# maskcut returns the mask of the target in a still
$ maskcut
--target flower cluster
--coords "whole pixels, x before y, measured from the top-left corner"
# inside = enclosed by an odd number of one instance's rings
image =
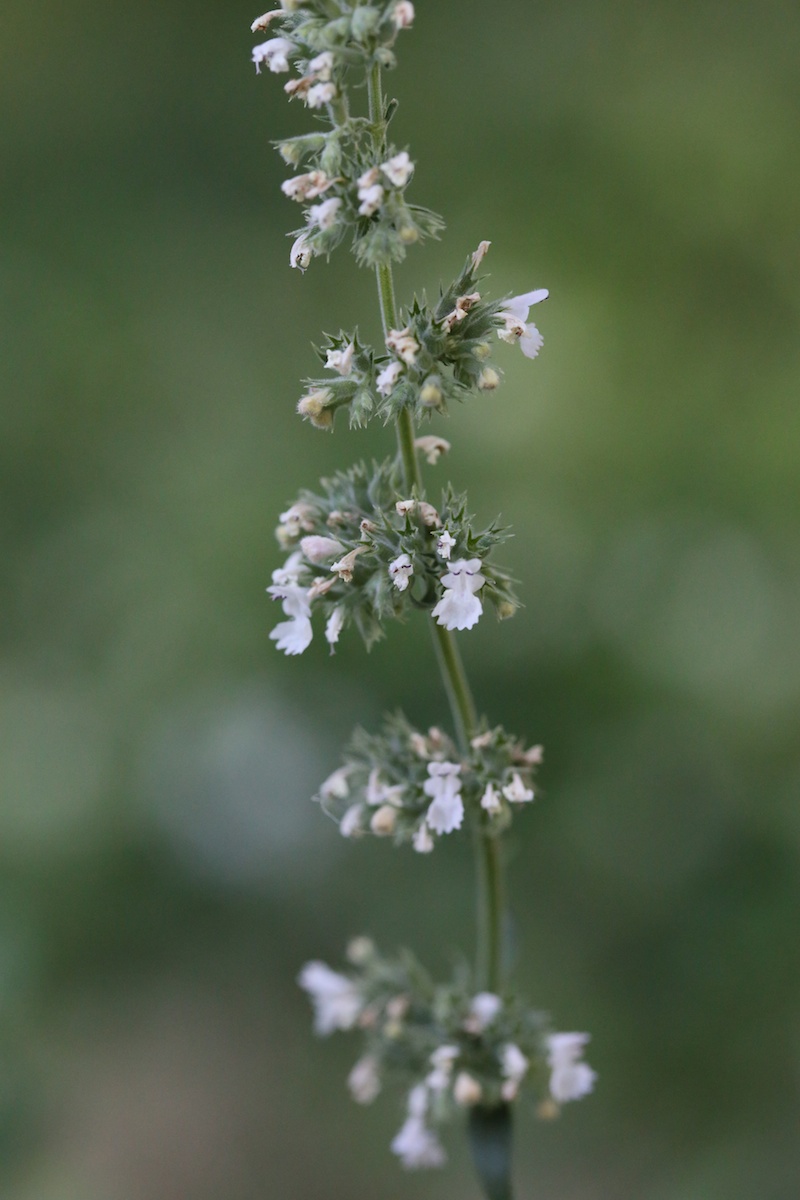
[[[369,647],[381,634],[384,621],[403,617],[410,608],[429,609],[437,622],[448,629],[470,629],[482,615],[484,599],[491,601],[499,617],[511,616],[517,607],[509,575],[491,562],[491,550],[509,535],[496,523],[481,531],[475,531],[464,498],[447,489],[438,508],[416,496],[401,498],[396,465],[389,461],[369,467],[362,463],[322,481],[322,493],[305,492],[282,514],[276,537],[291,554],[283,566],[275,571],[268,593],[281,603],[288,620],[280,623],[270,635],[286,654],[300,654],[312,641],[311,609],[320,610],[326,617],[326,639],[333,647],[346,624],[354,623]]]
[[[461,828],[467,814],[493,837],[507,829],[514,810],[534,800],[533,774],[543,757],[542,746],[526,747],[500,727],[482,730],[471,739],[468,756],[461,755],[447,734],[434,726],[424,734],[413,728],[401,713],[387,718],[381,731],[373,735],[358,729],[345,751],[344,763],[321,784],[317,798],[326,812],[338,822],[342,836],[355,837],[368,833],[410,844],[421,854],[432,851],[438,838]]]
[[[581,1058],[589,1034],[552,1032],[545,1016],[513,998],[475,989],[468,972],[462,969],[451,984],[435,985],[417,961],[407,953],[395,960],[382,956],[369,939],[361,937],[352,942],[348,954],[352,966],[346,975],[318,962],[306,964],[298,979],[314,1005],[316,1031],[321,1034],[357,1028],[364,1034],[366,1047],[349,1074],[348,1087],[356,1102],[370,1104],[390,1079],[400,1082],[406,1090],[406,1116],[390,1147],[406,1168],[435,1167],[447,1160],[437,1129],[456,1114],[477,1105],[489,1108],[515,1101],[524,1092],[532,1097],[542,1118],[554,1117],[562,1104],[582,1098],[592,1090],[597,1075]]]

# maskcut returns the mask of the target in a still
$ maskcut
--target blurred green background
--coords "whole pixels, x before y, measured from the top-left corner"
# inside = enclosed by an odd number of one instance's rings
[[[469,847],[455,838],[428,860],[378,844],[347,845],[308,800],[353,725],[399,704],[416,724],[446,719],[428,641],[419,622],[398,628],[367,657],[352,634],[330,660],[320,637],[299,661],[278,655],[266,635],[277,618],[262,590],[281,557],[271,536],[279,510],[322,473],[393,446],[388,430],[328,437],[300,424],[293,408],[322,328],[378,333],[373,281],[345,252],[301,275],[289,270],[287,233],[298,212],[278,191],[286,173],[268,139],[309,129],[310,117],[249,65],[251,5],[219,0],[142,0],[132,7],[73,0],[53,10],[9,0],[0,51],[2,632],[0,690],[0,1191],[9,1200],[327,1200],[478,1197],[459,1133],[445,1174],[403,1175],[387,1148],[403,1113],[398,1095],[358,1110],[343,1089],[356,1041],[315,1042],[295,974],[309,956],[339,963],[348,936],[369,931],[388,949],[411,942],[437,974],[473,939]],[[798,398],[800,17],[791,3],[418,0],[415,30],[401,37],[395,136],[419,163],[410,198],[443,212],[449,228],[441,243],[414,250],[398,277],[401,297],[449,278],[484,237],[494,296],[549,286],[552,299],[536,314],[547,344],[536,364],[503,347],[506,385],[432,426],[455,443],[437,478],[468,486],[479,518],[503,514],[517,531],[507,553],[527,607],[501,627],[488,618],[461,640],[482,708],[547,749],[540,802],[515,825],[510,865],[522,987],[564,1029],[590,1029],[598,1092],[549,1126],[523,1115],[518,1124],[520,1199],[797,1200],[798,1166],[800,829]]]

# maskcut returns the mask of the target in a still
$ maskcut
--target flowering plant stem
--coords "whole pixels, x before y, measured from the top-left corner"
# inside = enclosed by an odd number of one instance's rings
[[[477,893],[476,979],[478,986],[496,994],[502,988],[502,936],[504,908],[504,875],[499,842],[476,822],[473,833],[473,843],[476,861]],[[478,725],[478,714],[462,658],[453,633],[431,619],[431,626],[440,672],[449,703],[461,750],[466,754]],[[415,430],[412,412],[407,406],[396,416],[395,427],[405,486],[408,494],[421,491],[421,479],[415,443]],[[398,326],[392,266],[386,262],[375,267],[384,339]],[[368,76],[369,113],[376,150],[384,152],[386,136],[380,66],[374,65]],[[491,1200],[511,1200],[510,1186],[504,1177],[501,1190],[487,1192]],[[504,1106],[502,1124],[510,1129],[510,1111]],[[476,1163],[485,1182],[485,1171]]]

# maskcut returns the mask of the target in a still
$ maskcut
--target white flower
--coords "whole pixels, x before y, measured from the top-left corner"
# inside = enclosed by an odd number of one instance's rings
[[[344,348],[327,350],[325,367],[329,369],[334,370],[342,376],[348,376],[351,372],[355,347],[353,342],[347,344]]]
[[[434,848],[434,842],[427,824],[424,821],[413,835],[412,842],[414,850],[419,853],[430,853]]]
[[[434,435],[425,435],[415,439],[415,447],[425,455],[426,460],[429,465],[436,465],[441,455],[446,453],[450,450],[451,446],[447,440]]]
[[[254,21],[251,26],[251,32],[255,33],[267,29],[272,20],[277,17],[281,17],[285,15],[283,9],[275,9],[265,13]]]
[[[308,992],[315,1009],[315,1031],[321,1035],[326,1035],[337,1029],[346,1030],[353,1027],[363,1007],[363,1002],[356,986],[349,978],[335,972],[322,962],[312,961],[304,966],[298,978],[299,985]]]
[[[302,553],[298,550],[291,554],[282,567],[276,568],[272,573],[272,581],[273,585],[281,586],[285,585],[298,583],[300,574],[305,570]]]
[[[321,203],[310,207],[307,212],[307,219],[310,225],[324,231],[329,229],[336,223],[338,211],[342,203],[341,198],[333,197]]]
[[[275,640],[277,649],[281,650],[288,655],[296,655],[302,653],[312,641],[313,633],[310,618],[310,602],[307,589],[296,583],[275,583],[266,590],[273,598],[282,600],[283,612],[290,620],[279,624],[269,634],[270,639]]]
[[[389,574],[396,589],[401,592],[406,590],[409,584],[410,578],[414,570],[412,561],[408,554],[401,554],[390,563],[388,569]]]
[[[398,30],[410,27],[414,19],[414,7],[410,0],[400,0],[392,9],[391,18],[395,26]]]
[[[294,49],[294,44],[287,39],[278,37],[269,40],[252,48],[252,60],[256,67],[257,73],[260,73],[261,64],[265,62],[270,71],[274,73],[287,72],[289,68],[288,54]]]
[[[391,393],[403,371],[402,365],[397,361],[389,363],[377,376],[376,381],[377,389],[380,395],[386,397]]]
[[[440,1092],[449,1087],[454,1063],[460,1055],[459,1046],[448,1044],[442,1044],[430,1055],[430,1062],[433,1068],[425,1080],[426,1087],[432,1091]]]
[[[482,1097],[482,1089],[479,1081],[467,1072],[461,1071],[456,1078],[453,1089],[453,1097],[460,1106],[469,1107],[479,1103]]]
[[[408,1169],[442,1166],[446,1160],[446,1155],[436,1136],[425,1124],[424,1119],[427,1109],[427,1091],[424,1085],[418,1085],[409,1092],[408,1103],[408,1117],[391,1144],[392,1151],[401,1159],[402,1165]]]
[[[532,789],[527,788],[523,782],[519,773],[514,772],[511,783],[503,787],[503,794],[510,803],[520,803],[532,801],[534,797],[534,793]]]
[[[438,555],[443,559],[449,560],[452,548],[456,543],[456,539],[453,538],[449,531],[445,529],[438,537],[436,547]]]
[[[309,87],[304,97],[308,108],[318,109],[331,102],[336,97],[336,89],[334,84],[330,82],[320,82]]]
[[[399,358],[409,365],[415,364],[419,348],[419,344],[408,327],[402,330],[390,330],[386,337],[386,345]]]
[[[313,529],[315,512],[314,508],[310,505],[302,502],[298,502],[279,515],[279,520],[291,537],[297,537],[301,531],[309,531]]]
[[[404,187],[414,170],[414,165],[406,151],[402,151],[392,157],[386,162],[381,165],[380,169],[389,181],[396,187]]]
[[[361,824],[361,804],[353,804],[345,812],[342,817],[339,824],[339,830],[342,836],[348,838],[354,837],[363,832]]]
[[[356,560],[358,556],[367,550],[367,546],[358,546],[332,564],[330,568],[331,572],[338,574],[342,581],[348,583],[352,581]]]
[[[348,1077],[347,1083],[353,1099],[360,1104],[367,1104],[372,1103],[381,1090],[381,1085],[378,1060],[372,1055],[366,1055],[355,1063]]]
[[[314,76],[316,80],[324,82],[330,79],[334,63],[334,54],[330,51],[324,51],[309,61],[308,66],[309,74]]]
[[[449,572],[442,577],[445,592],[432,611],[432,616],[437,617],[437,623],[449,630],[460,630],[473,628],[483,611],[481,602],[475,594],[485,584],[485,578],[480,573],[481,561],[476,558],[471,560],[460,559],[451,563]]]
[[[492,783],[489,783],[486,788],[481,799],[481,807],[488,812],[493,814],[499,812],[502,806],[499,794]]]
[[[350,792],[348,780],[352,768],[348,764],[333,771],[324,781],[320,787],[319,791],[321,798],[326,800],[333,799],[346,799]]]
[[[292,177],[281,184],[281,190],[286,196],[299,202],[316,198],[332,186],[335,180],[331,179],[321,170],[315,170],[308,173]]]
[[[548,289],[539,289],[507,300],[497,314],[504,319],[505,328],[498,331],[498,335],[502,340],[512,343],[518,340],[523,353],[530,358],[536,358],[542,345],[543,340],[535,324],[527,322],[530,307],[545,300],[549,294]]]
[[[336,539],[318,535],[313,535],[302,538],[300,544],[302,552],[310,562],[316,565],[335,557],[344,551],[344,546]]]
[[[579,1099],[591,1092],[597,1077],[593,1069],[583,1062],[578,1061],[586,1044],[590,1039],[590,1035],[585,1033],[555,1033],[547,1037],[547,1062],[551,1070],[550,1089],[553,1099],[560,1104]]]
[[[491,246],[491,242],[484,240],[479,245],[477,249],[472,256],[472,271],[476,272],[486,254]]]
[[[527,1072],[530,1064],[528,1059],[515,1043],[506,1043],[500,1050],[501,1071],[505,1079],[517,1083],[521,1081]]]
[[[358,209],[359,214],[366,216],[371,216],[381,207],[384,197],[384,189],[376,183],[368,187],[358,189],[358,197],[361,203]]]
[[[502,1008],[502,1000],[496,994],[489,992],[482,992],[475,995],[470,1004],[469,1015],[464,1025],[471,1033],[482,1033],[495,1019]]]
[[[423,791],[433,799],[425,818],[427,825],[437,834],[444,834],[460,828],[464,818],[464,807],[460,792],[460,765],[448,762],[433,762],[428,765],[429,778],[423,783]]]
[[[442,325],[447,332],[451,331],[454,325],[463,320],[469,312],[481,299],[480,295],[477,291],[472,293],[458,297],[454,309],[442,319]]]
[[[344,624],[345,616],[345,608],[339,604],[331,613],[326,623],[325,630],[325,639],[331,647],[331,651],[333,654],[333,647],[338,642],[340,634]]]
[[[293,243],[290,253],[290,264],[292,268],[296,268],[303,272],[307,269],[313,256],[313,250],[305,235],[301,234]]]
[[[478,379],[478,389],[484,391],[491,391],[496,389],[500,383],[500,373],[492,367],[488,366],[483,368]]]

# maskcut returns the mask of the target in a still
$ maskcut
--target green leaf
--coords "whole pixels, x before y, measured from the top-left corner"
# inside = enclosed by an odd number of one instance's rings
[[[511,1155],[512,1123],[510,1106],[504,1104],[491,1108],[477,1106],[470,1110],[468,1125],[468,1135],[474,1164],[488,1200],[512,1200],[511,1171]]]

